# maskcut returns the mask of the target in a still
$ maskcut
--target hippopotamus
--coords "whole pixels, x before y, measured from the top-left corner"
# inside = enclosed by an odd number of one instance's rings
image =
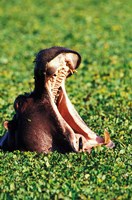
[[[90,152],[93,147],[100,145],[105,145],[108,147],[113,148],[114,144],[111,140],[108,132],[106,130],[104,138],[100,137],[89,128],[79,115],[72,104],[66,92],[65,85],[65,80],[73,74],[75,73],[81,62],[81,57],[79,53],[73,50],[67,48],[55,46],[55,47],[48,48],[40,51],[36,56],[34,63],[35,63],[34,72],[34,90],[30,93],[26,93],[17,97],[14,102],[14,106],[15,114],[12,120],[4,122],[4,126],[7,130],[4,135],[0,140],[0,148],[4,150],[11,151],[17,150],[24,151],[35,151],[39,153],[46,153],[50,152],[57,151],[61,153],[74,152]]]

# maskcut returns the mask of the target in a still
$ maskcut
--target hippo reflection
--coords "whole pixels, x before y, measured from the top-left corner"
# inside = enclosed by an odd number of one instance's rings
[[[37,55],[35,61],[35,67],[34,71],[35,85],[33,93],[21,95],[17,97],[14,103],[15,114],[12,120],[8,122],[4,122],[4,127],[8,130],[5,134],[0,140],[0,145],[1,149],[11,151],[15,150],[28,151],[34,151],[47,153],[56,150],[63,153],[68,152],[76,152],[85,151],[90,152],[92,147],[100,145],[105,145],[111,148],[114,147],[114,143],[110,139],[109,135],[107,131],[105,133],[105,139],[98,136],[92,131],[90,130],[81,118],[71,103],[67,95],[65,88],[65,82],[66,78],[73,74],[76,70],[76,69],[80,64],[81,60],[81,56],[75,51],[62,47],[52,47],[52,48],[41,50]]]

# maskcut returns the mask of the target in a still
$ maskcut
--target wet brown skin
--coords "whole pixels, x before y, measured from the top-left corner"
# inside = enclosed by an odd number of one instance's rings
[[[107,131],[105,131],[105,137],[104,139],[98,136],[88,128],[79,115],[71,103],[66,93],[65,86],[65,79],[73,73],[79,65],[81,61],[81,57],[77,52],[67,49],[63,47],[54,47],[40,51],[37,55],[35,61],[34,78],[35,76],[35,86],[34,91],[30,94],[21,95],[17,97],[14,103],[14,108],[16,113],[11,121],[3,123],[7,131],[5,134],[0,140],[0,146],[3,150],[14,151],[12,150],[31,151],[42,152],[47,153],[56,150],[63,153],[72,151],[76,152],[85,151],[90,152],[92,147],[100,145],[105,145],[111,148],[114,147],[114,143],[110,139],[109,135]]]

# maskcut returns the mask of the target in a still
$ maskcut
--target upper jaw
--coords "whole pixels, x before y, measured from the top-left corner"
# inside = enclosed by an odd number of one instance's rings
[[[62,53],[60,54],[52,60],[46,64],[46,77],[45,84],[47,89],[49,90],[50,94],[55,101],[56,103],[57,98],[58,98],[62,83],[69,75],[74,73],[77,66],[78,60],[78,56],[76,54],[70,53]]]
[[[59,69],[60,68],[68,66],[69,71],[67,75],[68,76],[69,76],[75,72],[77,67],[80,65],[81,61],[81,57],[79,53],[75,51],[68,49],[64,47],[59,47],[55,46],[50,48],[41,50],[36,56],[35,61],[34,59],[35,65],[34,72],[35,86],[34,90],[35,94],[39,97],[43,96],[44,92],[48,89],[45,88],[51,88],[50,83],[48,80],[55,75]]]

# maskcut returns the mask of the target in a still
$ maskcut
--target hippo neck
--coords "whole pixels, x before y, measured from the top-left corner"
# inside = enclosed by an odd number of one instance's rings
[[[35,77],[35,85],[34,92],[36,96],[37,97],[41,98],[44,94],[46,91],[45,85],[45,81],[44,77],[38,78]]]

